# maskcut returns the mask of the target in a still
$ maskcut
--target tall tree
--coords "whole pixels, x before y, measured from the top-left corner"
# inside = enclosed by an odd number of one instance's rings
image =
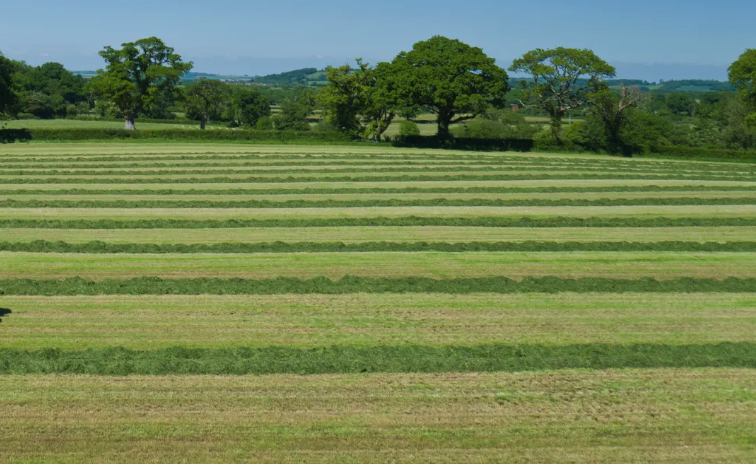
[[[318,93],[317,99],[324,112],[326,121],[338,130],[356,136],[362,131],[360,116],[365,107],[368,96],[368,88],[372,73],[368,64],[363,63],[361,59],[357,59],[357,68],[347,65],[336,67],[326,67],[328,85]]]
[[[13,87],[13,75],[15,68],[13,62],[0,54],[0,114],[11,110],[17,101],[17,96]]]
[[[187,85],[184,91],[187,113],[199,119],[200,123],[200,129],[204,130],[209,119],[219,116],[223,109],[230,101],[231,91],[228,84],[217,80],[210,80],[203,78],[197,82]]]
[[[623,130],[628,122],[630,114],[633,108],[637,108],[642,103],[642,96],[640,90],[636,87],[621,87],[619,93],[610,90],[606,84],[602,83],[596,92],[591,95],[591,113],[597,117],[603,129],[607,142],[607,149],[611,152],[618,152],[628,156],[632,154],[632,147],[626,143],[623,137]]]
[[[268,97],[256,90],[241,86],[233,86],[233,94],[231,111],[232,115],[231,119],[239,126],[254,127],[261,118],[270,116],[271,112],[271,103]]]
[[[471,119],[484,112],[491,106],[498,108],[505,107],[505,94],[509,89],[507,72],[495,64],[495,60],[489,57],[479,48],[470,46],[458,40],[440,36],[436,36],[428,40],[416,43],[411,51],[400,53],[393,61],[398,96],[410,106],[425,106],[437,115],[438,135],[443,137],[450,136],[449,128],[451,124]]]
[[[146,108],[158,103],[166,93],[173,93],[182,76],[192,69],[193,62],[184,63],[180,55],[176,54],[173,48],[169,47],[158,37],[151,37],[123,44],[121,50],[107,46],[99,53],[107,63],[106,70],[98,70],[98,74],[92,80],[93,87],[100,95],[109,99],[122,111],[125,119],[125,128],[131,130],[135,129],[135,119]]]
[[[590,50],[558,47],[550,50],[538,49],[527,52],[520,58],[514,61],[509,70],[513,72],[529,74],[533,79],[519,83],[526,88],[521,102],[524,106],[535,105],[547,112],[551,119],[551,130],[555,141],[559,142],[562,132],[562,119],[569,110],[579,108],[587,103],[589,95],[596,89],[598,84],[605,79],[616,76],[615,69]]]
[[[741,101],[750,114],[746,118],[747,123],[756,128],[756,49],[749,49],[740,56],[729,68],[729,78],[730,82],[738,91]]]

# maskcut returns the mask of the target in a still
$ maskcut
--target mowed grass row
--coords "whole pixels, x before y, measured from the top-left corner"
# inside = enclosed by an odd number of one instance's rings
[[[587,242],[612,242],[616,241],[643,242],[677,241],[692,242],[740,242],[756,240],[756,225],[751,227],[708,227],[610,228],[561,227],[551,228],[524,227],[518,228],[413,226],[401,227],[332,227],[286,228],[190,229],[174,229],[169,231],[158,229],[128,229],[124,230],[92,229],[2,229],[1,238],[3,242],[26,243],[38,240],[55,241],[78,244],[94,241],[116,244],[200,244],[292,242],[338,242],[351,243],[384,242],[406,243],[419,242],[445,242],[456,243],[469,242],[544,241],[561,243],[574,241]]]
[[[102,220],[127,221],[168,220],[189,220],[193,221],[212,220],[294,220],[301,221],[319,219],[339,220],[362,219],[374,219],[409,218],[465,219],[492,218],[529,218],[535,220],[558,217],[567,218],[663,218],[668,220],[675,218],[730,218],[747,219],[756,217],[756,205],[688,205],[674,206],[654,205],[650,206],[598,206],[516,207],[383,207],[343,208],[281,208],[271,209],[241,208],[237,209],[187,208],[79,208],[0,208],[0,220]]]
[[[252,254],[81,254],[0,252],[0,279],[61,279],[81,277],[93,280],[121,279],[156,276],[164,278],[216,278],[273,279],[280,277],[307,279],[322,277],[337,279],[347,276],[400,278],[423,277],[436,279],[477,278],[500,276],[519,280],[528,277],[556,276],[562,278],[605,277],[625,279],[653,278],[667,280],[687,277],[721,279],[730,277],[756,278],[756,253],[609,252],[467,253],[424,252],[420,253],[274,253]]]
[[[193,348],[280,347],[308,348],[334,346],[420,345],[429,346],[492,344],[565,345],[598,343],[619,344],[707,344],[723,342],[752,342],[756,321],[756,294],[625,293],[621,294],[497,294],[443,295],[434,294],[386,295],[354,294],[349,295],[139,296],[6,296],[2,303],[14,312],[3,319],[3,348],[26,350],[49,348],[76,350],[124,347],[135,350],[155,350],[178,346]]]
[[[243,459],[259,462],[373,462],[402,461],[479,463],[497,461],[555,462],[567,459],[577,462],[639,461],[662,462],[748,462],[753,455],[756,377],[750,369],[628,369],[596,372],[581,370],[530,373],[460,374],[419,374],[227,376],[110,377],[94,376],[6,376],[0,394],[0,430],[3,434],[3,456],[9,460],[119,462],[126,459],[142,462],[230,462]]]

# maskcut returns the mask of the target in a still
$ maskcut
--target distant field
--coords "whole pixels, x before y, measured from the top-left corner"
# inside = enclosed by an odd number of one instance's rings
[[[756,460],[756,168],[744,164],[613,158],[597,155],[498,153],[404,149],[379,146],[292,146],[137,143],[40,143],[3,146],[0,152],[0,456],[2,462],[584,462],[751,462]],[[69,124],[92,128],[90,121],[35,121],[39,126]],[[436,130],[430,121],[419,125],[426,134]]]

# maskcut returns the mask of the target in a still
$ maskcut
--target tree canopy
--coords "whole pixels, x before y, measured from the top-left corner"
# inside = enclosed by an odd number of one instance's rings
[[[750,113],[746,118],[750,125],[756,126],[756,49],[749,49],[740,56],[729,68],[729,79],[731,84],[735,87],[739,94],[741,100]]]
[[[578,108],[586,104],[590,93],[596,90],[598,84],[608,78],[616,76],[615,69],[590,50],[558,47],[554,49],[545,50],[540,48],[527,52],[520,58],[515,60],[509,70],[513,72],[528,74],[533,79],[519,83],[525,88],[523,105],[535,105],[546,111],[551,116],[552,134],[555,140],[560,140],[562,119],[569,110]]]
[[[16,102],[17,98],[13,88],[13,82],[12,78],[14,69],[13,63],[8,59],[1,55],[0,56],[0,114],[10,110]]]
[[[184,96],[186,100],[186,112],[189,117],[193,116],[200,120],[200,128],[204,131],[207,121],[211,118],[218,117],[229,100],[231,93],[231,89],[229,85],[217,80],[209,80],[201,77],[197,82],[187,85],[184,90]]]
[[[106,70],[99,70],[91,84],[98,94],[109,99],[123,112],[126,129],[134,129],[136,116],[153,105],[159,104],[166,94],[172,94],[180,80],[194,65],[190,62],[184,63],[180,55],[176,54],[173,48],[169,47],[158,37],[150,37],[130,43],[123,43],[121,50],[107,46],[99,53],[107,63]]]
[[[437,116],[438,132],[439,136],[449,136],[449,125],[462,121],[471,119],[484,112],[491,106],[501,109],[505,104],[505,94],[509,89],[507,72],[495,64],[495,60],[489,57],[479,48],[470,46],[458,40],[440,36],[436,36],[428,40],[416,43],[410,52],[401,52],[392,62],[395,79],[397,97],[406,102],[406,106],[421,106],[429,108]]]

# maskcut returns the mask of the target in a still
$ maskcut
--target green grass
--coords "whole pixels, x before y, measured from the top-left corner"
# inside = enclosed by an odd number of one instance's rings
[[[121,346],[137,350],[152,350],[180,346],[195,348],[221,348],[278,346],[304,348],[335,345],[348,346],[407,345],[544,344],[556,346],[589,343],[633,344],[656,343],[681,345],[727,342],[751,342],[756,325],[756,294],[682,294],[672,293],[582,294],[560,293],[556,294],[477,294],[452,296],[435,294],[381,295],[362,294],[340,295],[202,296],[80,296],[72,297],[6,296],[2,303],[14,312],[2,321],[3,348],[30,350],[53,348],[68,350],[98,349]]]
[[[710,242],[722,241],[737,242],[754,240],[756,236],[756,227],[719,227],[609,228],[564,227],[546,228],[527,227],[517,228],[419,226],[390,227],[326,227],[304,228],[250,228],[228,229],[177,229],[169,231],[158,229],[109,230],[105,229],[1,229],[2,241],[24,243],[37,240],[60,241],[75,244],[97,241],[116,244],[144,243],[151,244],[177,244],[258,243],[279,241],[286,242],[332,242],[359,243],[383,241],[401,243],[424,242],[489,242],[537,240],[555,242],[579,241],[584,242],[607,241],[654,242],[667,241]]]
[[[503,461],[550,462],[748,462],[754,455],[756,377],[748,369],[681,369],[570,370],[554,372],[520,373],[323,375],[127,377],[29,375],[5,377],[0,394],[4,457],[10,461],[62,462],[219,462],[249,461],[262,462],[392,462],[477,463]]]
[[[0,336],[0,461],[19,462],[556,462],[751,462],[756,454],[756,258],[755,169],[744,163],[614,158],[597,155],[493,153],[395,148],[379,145],[319,146],[159,143],[36,143],[3,145],[0,160]]]
[[[225,278],[270,279],[284,277],[308,279],[323,276],[336,279],[346,276],[406,278],[421,277],[440,279],[502,276],[518,279],[529,277],[557,276],[565,278],[598,277],[609,276],[622,279],[649,277],[668,279],[687,277],[723,279],[729,277],[756,278],[756,253],[611,252],[465,253],[428,252],[422,253],[294,253],[236,254],[118,254],[114,255],[0,252],[0,279],[28,278],[37,279],[63,279],[77,276],[97,280],[157,276],[165,278]]]

